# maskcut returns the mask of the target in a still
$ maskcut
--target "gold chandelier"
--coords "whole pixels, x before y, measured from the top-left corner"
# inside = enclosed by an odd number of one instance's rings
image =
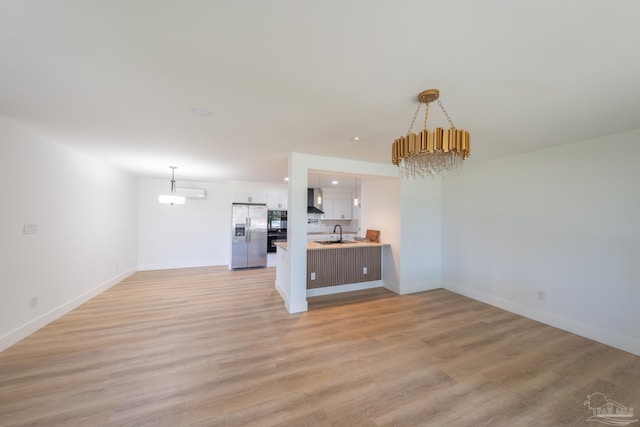
[[[429,89],[422,92],[418,95],[419,104],[406,136],[402,136],[394,141],[392,148],[392,162],[399,167],[401,178],[431,177],[452,175],[461,172],[463,160],[470,156],[470,137],[469,132],[455,127],[452,120],[439,99],[439,91],[435,89]],[[451,127],[447,130],[438,127],[433,131],[427,130],[427,122],[429,110],[429,104],[436,100],[442,111],[446,117]],[[426,104],[423,130],[418,134],[411,132],[422,103]]]

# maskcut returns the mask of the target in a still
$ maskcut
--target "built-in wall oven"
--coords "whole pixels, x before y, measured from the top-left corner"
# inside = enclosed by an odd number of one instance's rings
[[[276,252],[277,250],[277,246],[276,248],[275,243],[280,242],[286,242],[287,240],[287,235],[286,231],[282,232],[268,233],[267,238],[267,242],[268,246],[267,248],[267,252]]]
[[[267,251],[268,252],[276,252],[275,242],[286,242],[287,238],[287,210],[268,210]]]
[[[287,210],[268,210],[268,230],[273,231],[284,230],[286,233],[287,227]]]

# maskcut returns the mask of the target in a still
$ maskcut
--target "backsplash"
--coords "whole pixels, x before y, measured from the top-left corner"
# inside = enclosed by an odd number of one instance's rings
[[[307,224],[307,233],[314,232],[332,232],[336,224],[340,224],[344,232],[355,232],[359,234],[359,220],[319,220],[316,222],[312,222]]]

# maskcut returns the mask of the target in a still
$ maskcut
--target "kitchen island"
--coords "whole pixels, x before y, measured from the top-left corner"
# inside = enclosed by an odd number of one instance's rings
[[[312,296],[381,286],[382,272],[382,248],[388,244],[365,241],[345,241],[341,243],[307,241],[307,269],[306,282],[307,296]],[[276,281],[280,275],[285,274],[287,255],[281,251],[287,252],[287,242],[282,242],[276,243],[278,253],[276,267]]]

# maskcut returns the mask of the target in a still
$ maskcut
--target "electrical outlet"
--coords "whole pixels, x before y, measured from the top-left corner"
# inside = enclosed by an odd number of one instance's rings
[[[367,267],[363,267],[363,274],[367,274],[368,272],[368,271]]]
[[[315,272],[311,272],[310,276],[310,280],[316,280],[316,274]]]
[[[37,307],[38,303],[38,298],[36,297],[32,297],[30,300],[30,307],[33,308]]]
[[[546,295],[544,291],[537,290],[537,299],[540,301],[545,302],[546,300]]]

